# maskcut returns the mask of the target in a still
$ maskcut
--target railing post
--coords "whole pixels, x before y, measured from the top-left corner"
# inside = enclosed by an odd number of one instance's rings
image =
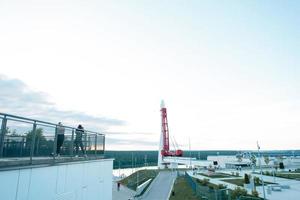
[[[6,116],[4,116],[4,118],[2,120],[1,130],[0,137],[0,157],[3,157],[3,155],[4,141],[6,132],[7,120]]]
[[[53,161],[55,162],[56,151],[57,145],[57,124],[55,127],[55,132],[53,146]]]
[[[97,134],[95,134],[95,156],[97,156]]]
[[[38,157],[39,153],[39,150],[40,138],[37,138],[37,142],[35,150],[36,150],[35,153]]]
[[[70,154],[73,158],[74,150],[74,129],[72,129],[71,143],[70,152]]]
[[[92,147],[91,140],[91,135],[88,135],[88,148],[90,152]]]
[[[105,148],[105,135],[103,135],[103,154],[104,156]]]
[[[34,156],[34,152],[36,133],[36,128],[37,124],[36,126],[36,120],[33,125],[32,136],[31,146],[30,151],[30,162],[32,165],[32,157]]]
[[[215,199],[218,200],[217,190],[216,189],[214,190],[215,194]]]
[[[85,130],[84,132],[85,144],[84,148],[84,152],[87,156],[87,133]]]
[[[22,135],[22,140],[20,144],[21,144],[20,155],[21,158],[23,154],[24,142],[25,144],[24,138]]]

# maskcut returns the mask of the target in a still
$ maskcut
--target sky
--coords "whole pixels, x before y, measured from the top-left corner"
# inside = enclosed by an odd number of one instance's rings
[[[65,125],[76,126],[79,122],[87,129],[105,133],[107,138],[106,148],[110,150],[158,150],[160,134],[160,102],[163,98],[167,107],[170,132],[170,137],[175,139],[182,149],[189,149],[189,139],[193,150],[255,150],[257,140],[263,150],[300,149],[300,60],[300,2],[295,0],[268,0],[228,1],[200,0],[182,1],[134,0],[130,1],[66,0],[0,0],[0,112],[47,120],[55,123],[61,120]]]

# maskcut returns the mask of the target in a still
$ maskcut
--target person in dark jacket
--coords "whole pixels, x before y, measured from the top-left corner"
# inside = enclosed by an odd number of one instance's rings
[[[76,153],[76,157],[78,157],[78,155],[79,147],[80,147],[83,154],[84,155],[85,155],[85,151],[83,145],[82,138],[84,134],[84,129],[82,125],[78,125],[78,126],[75,132],[76,136],[75,137],[74,144],[75,142]]]

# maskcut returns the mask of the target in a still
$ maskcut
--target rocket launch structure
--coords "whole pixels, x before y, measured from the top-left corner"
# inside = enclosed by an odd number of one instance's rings
[[[158,161],[158,167],[160,168],[164,168],[171,163],[164,162],[164,158],[169,157],[182,157],[183,153],[183,151],[179,149],[172,151],[170,151],[169,138],[169,132],[167,114],[167,108],[166,108],[163,100],[162,99],[161,106],[161,133],[159,146]]]

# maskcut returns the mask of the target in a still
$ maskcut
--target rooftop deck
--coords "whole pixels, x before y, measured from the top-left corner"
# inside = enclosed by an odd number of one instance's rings
[[[105,144],[105,135],[97,132],[87,130],[83,130],[80,142],[84,148],[77,152],[76,149],[76,128],[33,119],[13,115],[2,113],[0,113],[0,121],[1,125],[0,134],[0,170],[4,170],[27,167],[35,167],[43,165],[52,165],[60,163],[74,162],[83,161],[103,159],[104,158]],[[59,152],[60,157],[54,156],[57,152],[58,138],[58,128],[62,127],[64,128],[64,139]],[[74,156],[78,153],[79,157]]]
[[[21,157],[5,158],[1,158],[0,161],[0,171],[17,169],[18,168],[38,167],[43,166],[48,166],[56,164],[66,163],[71,162],[86,161],[104,159],[104,155],[98,155],[100,156],[80,157],[63,157],[63,156],[58,158],[48,157],[34,157],[31,162],[29,157]]]

